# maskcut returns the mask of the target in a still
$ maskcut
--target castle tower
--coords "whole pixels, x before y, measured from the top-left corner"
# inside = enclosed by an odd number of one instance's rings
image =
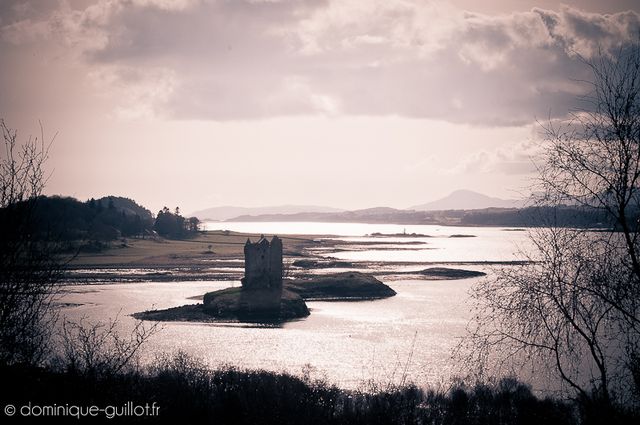
[[[283,245],[281,240],[276,236],[274,236],[271,241],[270,262],[270,277],[271,287],[275,287],[277,288],[282,287],[283,273]]]
[[[275,235],[270,243],[263,235],[258,242],[252,243],[249,238],[244,246],[245,262],[245,276],[241,281],[244,288],[248,289],[263,288],[281,288],[283,271],[282,260],[282,241]]]

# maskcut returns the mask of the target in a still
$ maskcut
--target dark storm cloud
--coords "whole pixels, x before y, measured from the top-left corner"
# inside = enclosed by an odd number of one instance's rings
[[[285,42],[282,38],[268,33],[271,29],[286,25],[294,20],[301,7],[297,2],[276,2],[235,0],[231,1],[199,1],[185,2],[182,8],[163,8],[158,6],[162,2],[134,2],[128,6],[115,7],[109,12],[110,16],[103,26],[109,37],[107,43],[100,49],[88,53],[92,59],[100,62],[162,60],[185,60],[199,64],[206,63],[212,66],[240,65],[254,54],[265,58],[270,54],[282,55]],[[95,23],[87,19],[82,25],[91,26]],[[103,18],[97,15],[94,20],[98,21]]]
[[[8,0],[4,0],[0,2],[0,25],[3,26],[8,25],[23,20],[34,20],[45,19],[53,12],[57,9],[58,5],[55,1],[42,1]]]
[[[506,15],[491,16],[465,12],[436,2],[248,0],[223,1],[105,0],[85,9],[67,8],[49,18],[49,28],[80,50],[80,57],[105,77],[101,80],[122,88],[124,93],[157,89],[154,96],[141,94],[133,100],[147,103],[148,109],[171,118],[216,120],[249,119],[300,114],[393,115],[430,118],[482,125],[516,125],[530,122],[537,117],[560,117],[570,109],[576,96],[585,89],[573,81],[589,77],[578,55],[589,58],[601,49],[607,52],[637,37],[640,19],[635,11],[605,15],[564,7],[557,11],[539,9]],[[21,42],[13,33],[26,30],[14,13],[11,25],[2,29],[6,39]]]

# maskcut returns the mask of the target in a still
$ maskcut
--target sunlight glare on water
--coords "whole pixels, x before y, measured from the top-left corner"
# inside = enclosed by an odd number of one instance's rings
[[[418,384],[435,384],[446,381],[456,371],[452,366],[451,354],[464,332],[471,314],[467,301],[469,288],[480,279],[437,281],[404,279],[385,279],[385,274],[378,276],[398,293],[395,297],[382,300],[357,302],[307,302],[312,314],[308,318],[286,323],[279,327],[252,326],[232,324],[162,323],[162,330],[147,343],[145,358],[152,359],[156,354],[181,350],[201,358],[212,366],[227,364],[245,368],[256,368],[300,374],[304,368],[313,370],[316,375],[344,387],[357,388],[372,381],[380,385],[400,383],[406,370],[407,379]],[[526,232],[511,232],[498,228],[318,223],[208,223],[209,230],[215,227],[236,231],[270,234],[332,234],[345,241],[426,242],[425,249],[404,251],[359,248],[330,254],[336,258],[355,261],[380,261],[379,271],[420,269],[418,262],[414,267],[385,265],[384,261],[510,261],[518,244],[526,241]],[[119,315],[121,328],[125,333],[136,323],[130,314],[150,309],[159,309],[197,303],[197,297],[207,292],[239,284],[239,282],[147,282],[142,283],[69,286],[60,303],[69,303],[63,314],[72,319],[107,320]],[[390,234],[401,233],[420,233],[431,237],[407,238],[376,238],[364,237],[375,232]],[[465,268],[490,271],[485,265],[465,266]],[[449,237],[457,234],[476,235],[472,238]]]

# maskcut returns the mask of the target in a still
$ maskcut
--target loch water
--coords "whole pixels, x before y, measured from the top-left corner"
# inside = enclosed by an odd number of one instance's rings
[[[354,262],[375,261],[379,278],[397,292],[396,296],[383,300],[352,302],[307,302],[312,314],[307,318],[278,325],[170,322],[162,323],[162,329],[149,340],[144,349],[142,361],[151,361],[157,354],[183,351],[197,357],[211,366],[231,365],[239,368],[281,371],[323,379],[346,388],[369,388],[411,382],[421,385],[438,385],[461,373],[451,357],[472,316],[469,293],[471,287],[491,278],[493,266],[484,262],[510,262],[518,259],[517,251],[527,248],[527,232],[520,229],[485,227],[412,226],[351,223],[224,223],[209,222],[206,230],[223,230],[284,235],[314,235],[348,242],[341,251],[330,253],[320,251],[315,254]],[[131,313],[197,303],[196,297],[210,291],[239,285],[239,282],[221,281],[191,282],[148,282],[137,283],[83,284],[66,287],[59,302],[63,305],[62,314],[70,320],[107,321],[117,317],[120,332],[129,332],[135,323]],[[389,275],[390,271],[412,271],[433,266],[453,267],[487,272],[487,278],[436,281]],[[392,237],[371,237],[375,233],[396,235]],[[426,236],[403,236],[404,232]],[[377,246],[374,242],[383,240],[385,244]]]

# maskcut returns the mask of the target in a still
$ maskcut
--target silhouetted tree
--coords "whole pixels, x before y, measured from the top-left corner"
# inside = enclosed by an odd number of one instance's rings
[[[47,352],[52,316],[52,303],[56,290],[56,284],[61,274],[61,267],[58,243],[50,238],[35,238],[36,212],[39,206],[39,197],[47,181],[44,165],[48,157],[50,143],[45,143],[42,130],[40,138],[31,138],[20,144],[17,139],[17,132],[9,128],[4,121],[0,119],[0,127],[3,137],[3,156],[0,162],[0,364],[24,363],[37,364]]]
[[[199,231],[199,227],[200,223],[199,219],[196,217],[190,217],[188,220],[189,230],[188,228],[189,232],[190,232],[194,233]]]
[[[154,230],[160,235],[164,237],[175,238],[183,238],[198,232],[199,220],[195,217],[193,217],[186,219],[179,214],[179,208],[176,206],[175,213],[171,213],[167,207],[163,207],[163,209],[158,212],[154,225]]]
[[[485,360],[495,354],[498,360],[507,358],[554,372],[584,400],[609,406],[618,403],[639,403],[640,385],[640,264],[638,212],[640,205],[640,47],[635,43],[631,48],[621,49],[616,57],[603,53],[596,59],[585,62],[592,69],[591,94],[581,98],[585,107],[574,112],[570,120],[561,124],[551,123],[546,127],[545,155],[540,170],[540,187],[544,194],[543,205],[578,205],[599,210],[611,226],[609,231],[557,227],[553,223],[531,232],[532,251],[524,255],[530,262],[516,268],[503,268],[496,278],[475,287],[475,296],[478,303],[477,326],[472,334],[477,355]]]

